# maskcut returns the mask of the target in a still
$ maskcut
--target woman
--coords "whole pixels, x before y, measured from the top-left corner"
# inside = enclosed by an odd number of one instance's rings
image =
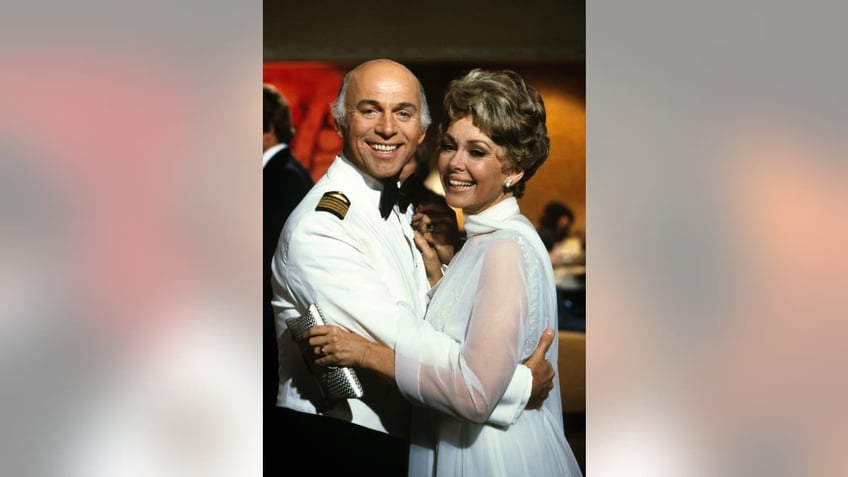
[[[548,156],[549,147],[543,102],[537,92],[512,71],[485,71],[477,69],[450,83],[444,100],[446,116],[441,125],[442,137],[438,165],[449,205],[464,210],[467,240],[435,287],[423,325],[413,332],[399,334],[394,350],[332,326],[314,327],[308,335],[319,365],[347,365],[367,368],[395,381],[406,398],[425,407],[415,407],[411,430],[410,475],[577,476],[581,472],[563,434],[560,394],[557,384],[540,409],[523,411],[507,429],[482,424],[504,392],[517,365],[531,354],[544,327],[557,327],[555,284],[547,252],[532,224],[520,213],[516,199],[523,195],[526,183]],[[431,270],[439,267],[437,256],[420,234],[415,238]],[[460,353],[451,355],[439,346],[438,331],[461,343]],[[556,340],[551,348],[552,357],[557,355]]]

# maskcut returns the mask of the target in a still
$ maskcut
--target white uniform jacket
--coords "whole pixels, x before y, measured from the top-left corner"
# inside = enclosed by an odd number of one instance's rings
[[[327,321],[394,348],[398,330],[417,330],[425,312],[429,287],[422,258],[413,241],[413,232],[410,226],[411,211],[402,214],[396,207],[386,220],[381,217],[378,208],[382,183],[356,170],[345,158],[339,156],[292,213],[285,224],[272,265],[273,305],[275,313],[280,365],[277,405],[298,411],[334,417],[404,438],[408,437],[409,407],[394,385],[364,370],[357,370],[365,392],[364,398],[344,401],[324,410],[318,385],[307,369],[299,348],[286,331],[285,319],[302,316],[312,303],[316,303]],[[529,399],[532,378],[529,369],[519,365],[510,385],[488,422],[498,425],[508,425],[516,420]],[[427,333],[429,349],[445,349],[445,353],[457,352],[460,344],[443,333]],[[324,194],[341,191],[350,206],[328,205]]]

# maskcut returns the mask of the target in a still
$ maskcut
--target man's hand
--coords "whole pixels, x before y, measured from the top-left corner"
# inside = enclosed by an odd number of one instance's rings
[[[551,328],[546,328],[543,332],[538,345],[536,349],[533,353],[523,364],[531,370],[532,378],[532,385],[531,394],[525,409],[538,409],[547,397],[553,388],[555,375],[552,365],[545,360],[545,354],[552,343],[555,336],[555,331]]]

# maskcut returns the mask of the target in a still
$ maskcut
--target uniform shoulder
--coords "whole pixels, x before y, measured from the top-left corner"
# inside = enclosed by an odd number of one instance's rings
[[[336,190],[332,190],[323,193],[317,203],[314,209],[315,212],[323,212],[331,214],[340,220],[344,220],[351,206],[351,201],[342,191]]]
[[[352,203],[350,196],[337,188],[320,188],[316,185],[304,198],[286,222],[283,233],[289,236],[303,232],[319,233],[323,230],[329,233],[333,230],[344,228],[349,220],[349,213]]]

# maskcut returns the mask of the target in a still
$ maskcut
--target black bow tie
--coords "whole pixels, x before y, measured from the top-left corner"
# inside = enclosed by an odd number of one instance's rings
[[[381,216],[385,219],[387,219],[394,205],[398,205],[401,212],[405,211],[411,202],[410,198],[405,192],[402,187],[397,187],[397,176],[383,181],[384,186],[382,191],[379,205]]]

